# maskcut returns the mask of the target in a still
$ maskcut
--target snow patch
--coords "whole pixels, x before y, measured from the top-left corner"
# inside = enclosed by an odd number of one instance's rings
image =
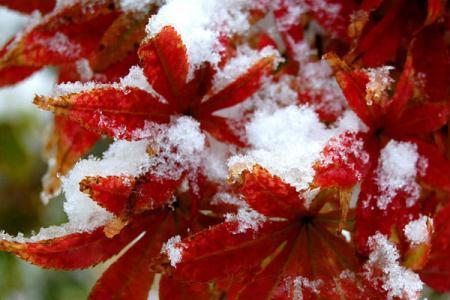
[[[381,151],[377,173],[376,181],[380,190],[381,194],[377,199],[377,207],[380,209],[386,209],[398,192],[402,191],[407,194],[406,205],[409,207],[413,206],[416,202],[420,195],[420,186],[416,181],[417,167],[420,160],[416,144],[408,142],[399,142],[392,139]]]
[[[278,176],[291,185],[298,191],[307,191],[315,173],[313,166],[314,162],[319,159],[319,155],[330,138],[346,131],[360,131],[365,130],[360,120],[350,111],[345,112],[342,118],[332,126],[328,127],[319,120],[318,116],[310,106],[288,106],[273,113],[262,111],[257,112],[246,127],[248,139],[252,149],[243,155],[237,155],[230,158],[228,164],[232,170],[234,165],[243,166],[251,171],[253,165],[258,164],[265,168],[274,175]]]
[[[226,214],[226,222],[231,222],[238,221],[238,227],[234,233],[244,233],[249,230],[256,231],[269,219],[267,217],[248,207],[242,207],[244,208],[239,208],[237,214]]]
[[[181,237],[178,235],[169,239],[162,247],[161,253],[163,253],[167,254],[170,261],[171,266],[174,267],[182,260],[183,244],[181,244]]]
[[[378,233],[369,238],[368,244],[372,252],[370,254],[368,260],[364,266],[365,272],[365,276],[370,280],[382,280],[382,287],[387,293],[388,299],[395,299],[399,298],[410,299],[419,299],[420,293],[423,287],[420,277],[414,272],[399,265],[400,256],[395,246],[383,235]],[[380,269],[382,273],[381,277],[375,277],[373,273],[373,269]]]
[[[430,232],[428,228],[428,224],[432,223],[432,219],[426,216],[421,215],[418,219],[409,222],[404,228],[404,232],[407,239],[412,246],[427,242],[430,238]]]
[[[231,35],[244,32],[249,29],[248,15],[249,1],[241,0],[231,0],[227,1],[217,0],[168,0],[166,4],[159,10],[157,14],[151,17],[147,26],[146,30],[150,38],[159,33],[164,26],[173,26],[182,38],[187,50],[190,67],[190,75],[187,79],[192,78],[193,72],[196,69],[204,62],[209,62],[216,67],[221,58],[219,53],[224,49],[219,40],[220,35]]]

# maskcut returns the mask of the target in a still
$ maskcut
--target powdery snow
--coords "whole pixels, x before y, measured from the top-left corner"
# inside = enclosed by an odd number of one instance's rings
[[[181,244],[181,237],[178,235],[171,238],[162,246],[161,253],[163,253],[167,254],[170,261],[170,264],[174,267],[182,260],[183,244]]]
[[[229,60],[225,66],[217,72],[214,78],[213,83],[213,91],[220,91],[236,79],[247,71],[250,67],[263,58],[270,57],[274,57],[273,67],[276,67],[279,63],[283,61],[278,51],[270,46],[265,46],[262,50],[258,51],[254,50],[247,46],[240,46],[237,50],[236,56]]]
[[[303,291],[307,290],[312,293],[314,294],[318,294],[319,292],[319,288],[323,285],[323,281],[321,280],[310,280],[304,277],[299,276],[293,279],[288,280],[289,283],[293,285],[293,300],[303,300]]]
[[[388,299],[400,298],[405,299],[419,299],[420,293],[423,287],[423,284],[417,274],[399,265],[399,260],[400,256],[395,246],[387,240],[385,236],[379,233],[369,238],[368,244],[372,252],[370,254],[368,260],[364,266],[365,270],[365,274],[369,280],[380,280],[382,283],[382,287],[387,293]],[[382,271],[381,277],[375,277],[372,270],[375,268]]]
[[[311,107],[305,106],[289,106],[271,113],[263,111],[257,112],[247,127],[248,140],[252,148],[243,155],[238,155],[230,158],[228,164],[234,173],[239,173],[245,168],[250,169],[254,164],[258,164],[267,169],[273,174],[280,177],[287,183],[293,186],[299,191],[305,191],[309,189],[309,185],[312,181],[315,173],[312,166],[319,159],[319,155],[325,145],[330,138],[346,131],[361,131],[365,128],[353,112],[348,111],[332,126],[328,127],[320,121],[317,115]]]
[[[139,12],[143,12],[147,11],[149,7],[153,4],[159,5],[164,4],[162,3],[166,1],[160,0],[120,0],[120,6],[122,10],[126,12],[130,11]]]
[[[249,1],[241,0],[231,0],[227,1],[217,0],[168,0],[166,4],[159,10],[157,14],[151,17],[146,28],[149,37],[153,37],[160,32],[162,28],[169,25],[174,27],[181,36],[186,47],[191,68],[189,78],[192,78],[193,71],[204,62],[208,61],[213,65],[217,65],[220,60],[220,52],[223,48],[219,41],[220,34],[230,35],[247,31],[250,26],[248,22],[248,15]]]
[[[224,217],[226,217],[226,222],[230,222],[237,221],[238,223],[238,227],[235,233],[243,233],[248,230],[257,231],[261,227],[263,223],[269,219],[267,217],[248,207],[243,207],[239,208],[237,214],[228,214]]]
[[[409,207],[413,206],[416,202],[420,195],[420,185],[416,182],[417,168],[420,158],[417,149],[417,145],[409,142],[399,142],[392,139],[381,151],[379,161],[379,166],[377,170],[377,175],[376,180],[381,194],[377,199],[377,207],[381,209],[386,209],[398,192],[402,191],[407,194],[406,205]]]
[[[314,60],[314,57],[317,56],[317,51],[310,47],[307,42],[300,42],[296,44],[291,42],[291,46],[295,54],[295,58],[300,64],[297,82],[300,91],[305,94],[310,98],[315,99],[320,99],[320,101],[315,101],[313,104],[316,108],[334,115],[339,115],[344,111],[346,102],[341,90],[334,77],[331,69],[327,62],[323,60]]]
[[[84,82],[77,81],[58,84],[54,89],[52,93],[52,97],[58,97],[70,94],[85,92],[94,89],[109,88],[113,88],[126,91],[127,88],[132,87],[138,88],[148,92],[158,97],[161,101],[165,101],[153,89],[148,82],[142,68],[138,66],[132,66],[130,69],[128,74],[115,83],[109,84],[98,83],[94,81]],[[90,68],[87,62],[81,60],[77,62],[77,71],[86,78],[92,76]]]
[[[148,141],[137,141],[133,142],[123,141],[115,141],[103,155],[103,159],[98,159],[92,157],[78,162],[67,176],[62,178],[62,187],[66,197],[64,204],[64,209],[68,216],[70,223],[77,227],[79,231],[87,231],[105,224],[112,216],[109,212],[99,206],[84,193],[80,192],[79,182],[87,176],[97,176],[124,175],[137,176],[147,171],[151,165],[151,159],[147,152]]]
[[[182,173],[188,170],[194,171],[201,167],[204,162],[205,136],[200,129],[200,124],[191,117],[183,116],[173,118],[170,124],[159,124],[148,122],[144,128],[136,131],[135,136],[141,138],[147,138],[151,139],[150,146],[155,154],[152,158],[150,165],[149,171],[156,176],[161,178],[176,179],[180,177]]]
[[[390,76],[390,71],[395,68],[391,66],[383,66],[378,68],[370,68],[366,70],[367,74],[369,78],[369,82],[366,85],[366,99],[367,105],[371,105],[375,102],[380,101],[382,98],[387,96],[387,91],[390,87],[394,80]]]
[[[433,220],[431,218],[422,215],[418,219],[410,221],[404,228],[404,232],[407,238],[411,245],[417,245],[429,241],[430,237],[430,233],[428,225],[431,224]]]

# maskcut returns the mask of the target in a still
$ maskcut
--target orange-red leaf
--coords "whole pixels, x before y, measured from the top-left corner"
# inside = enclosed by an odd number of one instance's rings
[[[183,109],[180,105],[182,94],[186,84],[189,67],[186,49],[181,38],[172,26],[166,26],[154,37],[144,42],[141,46],[138,53],[143,65],[145,74],[151,86],[171,104],[173,108]]]
[[[119,300],[121,299],[146,300],[155,275],[149,267],[151,261],[160,251],[163,242],[175,233],[174,221],[170,221],[170,217],[166,215],[165,219],[148,227],[144,235],[125,253],[105,271],[95,285],[88,299],[95,300],[112,299]]]
[[[37,242],[29,242],[23,243],[4,240],[0,241],[0,250],[7,251],[13,253],[21,258],[41,267],[67,270],[85,268],[89,267],[104,261],[117,253],[124,247],[138,236],[143,230],[160,222],[162,218],[160,213],[137,218],[128,226],[112,238],[107,238],[104,233],[102,226],[91,232],[74,233],[69,235]]]
[[[365,139],[367,136],[350,132],[346,132],[338,136],[331,138],[323,150],[319,162],[314,166],[315,172],[314,182],[323,188],[328,187],[350,188],[363,179],[369,170],[370,164],[370,155],[366,150]]]
[[[123,176],[93,177],[87,177],[80,182],[80,189],[88,195],[101,206],[118,216],[129,216],[133,214],[141,213],[146,210],[155,209],[171,203],[173,194],[180,183],[180,179],[174,180],[157,178],[151,174],[147,174],[139,177]]]
[[[13,10],[19,11],[23,13],[31,13],[36,10],[38,10],[43,13],[47,13],[51,11],[54,7],[56,3],[56,0],[0,0],[0,6],[5,6]]]
[[[206,281],[219,278],[224,278],[232,274],[237,274],[241,272],[247,272],[258,265],[262,259],[274,251],[282,241],[286,240],[293,231],[292,227],[286,227],[286,222],[268,222],[263,224],[257,231],[250,229],[243,232],[239,232],[239,223],[235,221],[220,224],[191,236],[182,242],[181,261],[177,263],[175,267],[171,267],[169,270],[176,278],[183,279]]]
[[[220,91],[212,96],[200,105],[197,111],[196,110],[197,115],[210,114],[218,110],[233,106],[245,100],[253,94],[260,86],[262,77],[268,74],[272,68],[273,61],[273,57],[264,57],[256,63],[243,74],[239,76],[236,80],[229,84]]]
[[[242,184],[240,191],[244,197],[246,202],[255,210],[264,215],[271,217],[277,217],[291,219],[297,218],[306,211],[304,204],[305,200],[296,190],[295,188],[284,182],[278,177],[272,175],[266,170],[257,165],[253,167],[252,171],[244,171],[241,176]]]
[[[111,87],[97,88],[79,93],[70,94],[54,98],[37,96],[33,102],[41,108],[52,111],[59,115],[63,115],[70,119],[79,123],[86,128],[92,131],[114,137],[130,139],[138,139],[143,137],[133,135],[133,132],[137,129],[143,128],[146,121],[161,122],[169,122],[170,111],[167,105],[159,101],[157,97],[143,90],[133,87],[129,87],[122,89]]]

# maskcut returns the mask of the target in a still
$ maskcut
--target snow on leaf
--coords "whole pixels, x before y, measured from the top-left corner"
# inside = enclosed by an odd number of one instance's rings
[[[377,205],[380,209],[386,209],[399,190],[403,191],[407,193],[406,206],[410,207],[414,205],[420,195],[420,187],[416,181],[417,168],[420,158],[419,154],[417,152],[417,145],[405,142],[399,142],[392,140],[381,150],[381,154],[379,160],[379,168],[377,172],[377,182],[381,192],[381,194],[378,198]]]
[[[378,280],[382,283],[382,288],[386,291],[388,299],[402,298],[403,299],[419,299],[420,293],[423,287],[423,284],[418,275],[411,271],[399,265],[399,261],[400,257],[398,251],[393,244],[388,241],[386,237],[380,234],[376,234],[369,239],[369,246],[372,251],[369,256],[369,258],[364,267],[366,268],[366,275],[369,280]],[[382,272],[381,276],[374,275],[373,273],[375,269],[380,269]]]

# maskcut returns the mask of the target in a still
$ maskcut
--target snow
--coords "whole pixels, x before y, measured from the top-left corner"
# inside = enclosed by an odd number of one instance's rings
[[[173,26],[182,38],[187,50],[190,67],[190,74],[189,78],[192,78],[193,71],[206,61],[215,66],[220,62],[220,52],[223,48],[219,41],[219,37],[223,34],[228,36],[247,31],[250,26],[248,22],[248,15],[249,1],[241,0],[231,0],[227,1],[217,0],[168,0],[164,6],[160,8],[157,14],[151,17],[147,26],[146,30],[150,38],[159,33],[164,26]]]
[[[70,59],[79,57],[82,49],[80,45],[72,41],[64,34],[60,32],[56,32],[53,37],[37,39],[36,42],[42,46]]]
[[[354,155],[358,162],[362,164],[367,164],[369,161],[369,154],[365,151],[364,144],[364,140],[361,138],[357,138],[355,134],[342,136],[338,138],[334,137],[329,140],[328,145],[334,150],[326,155],[320,155],[319,161],[320,165],[325,167],[331,165],[337,161],[343,161],[349,167],[353,170],[358,181],[362,180],[362,175],[358,169],[354,161],[348,161],[347,159],[350,155]]]
[[[120,0],[120,6],[123,11],[127,12],[131,11],[132,12],[144,12],[153,4],[160,5],[165,1],[159,0]]]
[[[67,214],[70,223],[79,231],[89,231],[105,224],[112,216],[109,212],[99,206],[84,193],[80,191],[79,182],[87,176],[98,176],[121,175],[137,176],[147,171],[150,167],[152,162],[150,157],[147,153],[148,141],[134,141],[132,142],[120,140],[113,143],[103,155],[103,159],[99,159],[92,157],[79,161],[68,174],[68,175],[62,178],[62,188],[66,197],[64,204],[64,209]]]
[[[236,56],[229,60],[225,66],[217,72],[213,80],[213,91],[219,91],[226,87],[227,85],[231,83],[241,75],[243,74],[251,67],[260,60],[267,57],[274,57],[273,67],[275,68],[279,63],[283,61],[278,51],[271,46],[267,46],[259,51],[254,50],[247,46],[242,46],[237,49]]]
[[[178,179],[185,171],[189,170],[193,173],[201,167],[204,162],[205,136],[200,129],[200,124],[192,118],[187,116],[174,117],[169,125],[163,124],[148,123],[145,128],[135,133],[141,138],[148,137],[151,141],[150,145],[155,154],[152,158],[150,166],[150,170],[156,177],[171,179]]]
[[[181,237],[178,235],[169,239],[162,247],[161,253],[165,253],[167,254],[170,261],[170,263],[174,268],[182,259],[183,246],[181,243]]]
[[[316,296],[319,292],[319,288],[323,285],[323,281],[319,279],[320,280],[308,280],[310,279],[304,277],[298,276],[292,280],[293,290],[293,294],[292,299],[295,300],[303,300],[303,292],[305,289],[309,290],[312,294],[316,294]]]
[[[80,77],[81,81],[83,81],[83,82],[91,80],[93,78],[94,74],[93,70],[91,69],[89,61],[86,59],[81,59],[76,62],[76,69]]]
[[[317,56],[317,51],[310,47],[307,42],[303,41],[295,44],[291,42],[292,49],[294,50],[295,58],[300,64],[299,73],[297,79],[297,83],[302,94],[306,94],[309,98],[321,100],[313,103],[316,108],[334,115],[340,115],[345,108],[346,101],[339,86],[334,77],[331,69],[327,62],[323,60],[314,60],[313,57]]]
[[[269,219],[267,217],[248,207],[239,208],[237,214],[226,214],[226,222],[231,222],[238,221],[238,227],[234,233],[244,233],[249,230],[256,231]]]
[[[368,244],[372,252],[370,254],[368,260],[364,266],[365,270],[365,274],[369,280],[382,280],[382,287],[387,293],[388,299],[400,298],[407,299],[419,299],[420,292],[423,288],[423,284],[417,274],[399,265],[400,256],[395,246],[383,235],[379,233],[369,238]],[[373,268],[380,269],[382,273],[381,277],[375,277],[373,273]]]
[[[330,138],[347,130],[356,132],[364,130],[362,123],[352,112],[348,111],[334,124],[328,127],[319,120],[318,116],[310,106],[296,106],[292,105],[272,113],[264,111],[256,112],[253,118],[246,127],[248,140],[252,148],[243,155],[237,155],[230,158],[228,164],[234,173],[238,173],[244,169],[250,169],[254,164],[258,164],[267,169],[274,175],[281,177],[286,182],[300,191],[308,190],[314,176],[313,164],[319,159],[319,155],[325,145]]]
[[[418,219],[410,221],[404,228],[404,232],[407,239],[412,246],[421,244],[426,242],[430,240],[429,224],[432,224],[432,219],[426,216],[422,215]]]
[[[409,207],[413,206],[416,202],[420,195],[420,186],[416,181],[416,177],[418,169],[417,167],[420,161],[419,155],[417,151],[417,145],[409,142],[400,142],[392,140],[381,150],[376,180],[381,194],[377,200],[377,207],[380,209],[386,209],[398,192],[402,191],[407,194],[406,205]]]
[[[371,105],[375,102],[379,102],[383,98],[387,96],[387,91],[390,87],[390,86],[394,81],[390,76],[390,71],[395,68],[391,66],[383,66],[378,68],[370,68],[366,70],[367,74],[369,78],[369,82],[366,85],[366,99],[367,105]]]
[[[78,81],[74,82],[69,82],[58,84],[54,89],[52,93],[52,97],[58,97],[70,94],[85,92],[94,89],[113,88],[126,91],[130,87],[138,88],[148,92],[157,97],[162,101],[166,101],[155,92],[148,82],[142,68],[138,66],[132,66],[130,69],[128,74],[115,83],[109,84],[98,83],[94,81],[82,82]],[[77,70],[81,76],[81,80],[92,78],[92,72],[87,61],[79,60],[77,63]]]

